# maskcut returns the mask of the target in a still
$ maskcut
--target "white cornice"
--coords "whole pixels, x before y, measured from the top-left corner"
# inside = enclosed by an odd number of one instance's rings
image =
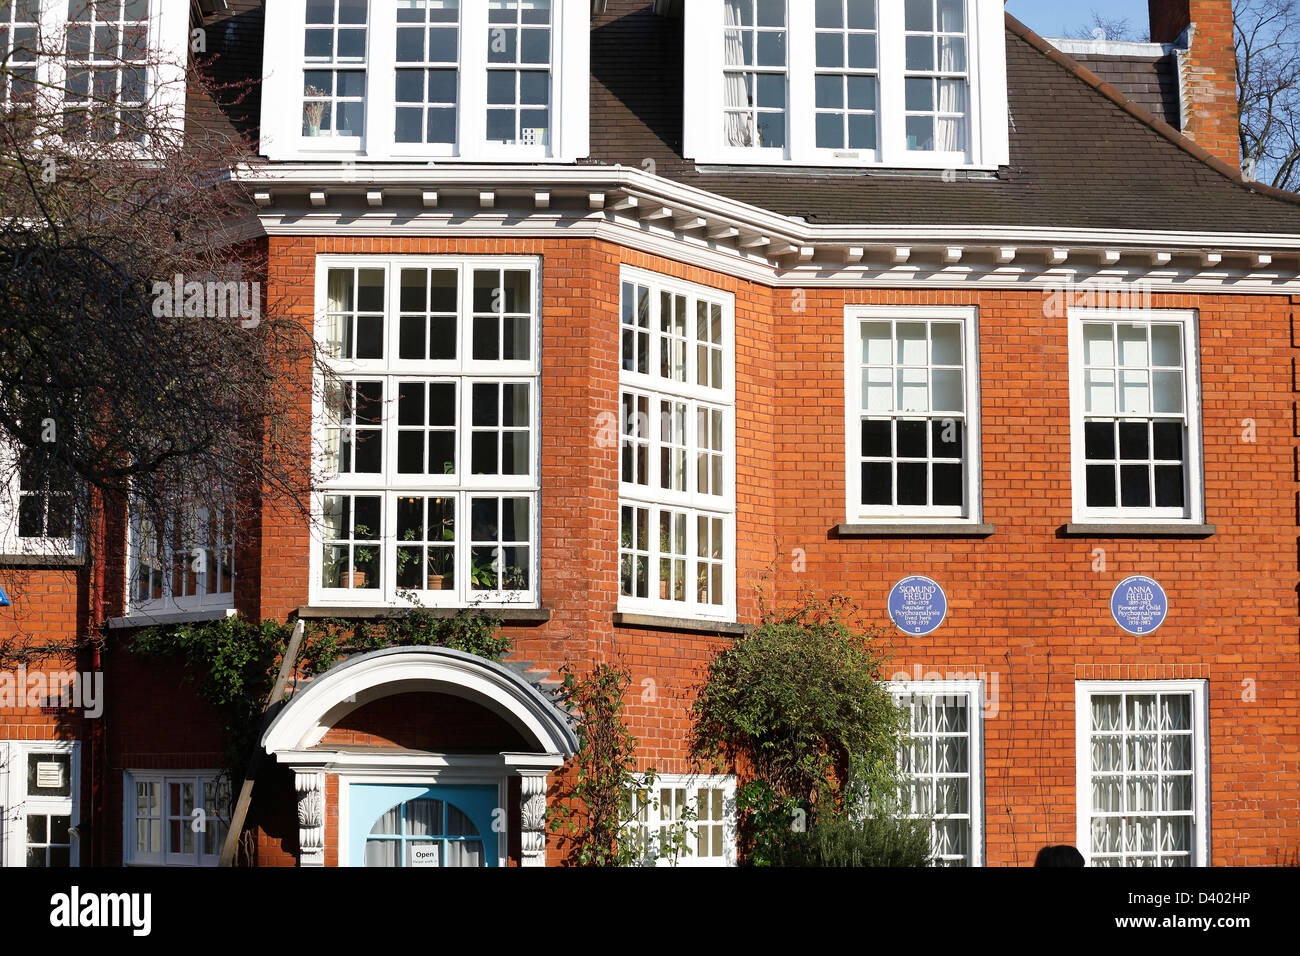
[[[308,164],[244,167],[235,175],[256,193],[262,225],[268,235],[390,236],[396,231],[413,236],[509,235],[519,237],[591,235],[769,284],[883,285],[921,282],[943,286],[997,285],[1019,287],[1044,279],[1166,283],[1185,291],[1300,293],[1300,235],[1075,229],[988,225],[814,225],[627,167],[517,166],[457,167],[418,165],[341,168]]]

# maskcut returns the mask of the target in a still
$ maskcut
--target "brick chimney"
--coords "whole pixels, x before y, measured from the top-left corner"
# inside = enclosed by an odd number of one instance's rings
[[[1236,93],[1234,36],[1231,0],[1148,0],[1151,42],[1187,45],[1178,56],[1183,133],[1236,170],[1240,167],[1239,118]]]

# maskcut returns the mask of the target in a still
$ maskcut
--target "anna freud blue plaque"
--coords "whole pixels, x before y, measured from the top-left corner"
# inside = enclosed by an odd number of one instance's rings
[[[929,634],[938,628],[946,617],[947,607],[946,595],[936,582],[924,576],[910,576],[898,582],[891,590],[888,601],[888,610],[891,618],[897,627],[907,634],[920,635]]]
[[[1113,591],[1111,599],[1111,613],[1117,624],[1129,633],[1137,635],[1149,634],[1158,628],[1164,621],[1168,611],[1168,598],[1161,585],[1153,579],[1139,574],[1122,580]]]

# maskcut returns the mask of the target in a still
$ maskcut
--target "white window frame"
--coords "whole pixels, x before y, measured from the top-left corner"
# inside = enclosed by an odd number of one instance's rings
[[[82,550],[82,537],[77,533],[75,507],[72,517],[74,523],[71,537],[23,537],[19,536],[20,502],[25,493],[21,491],[20,450],[7,442],[0,439],[0,478],[4,479],[0,484],[0,555],[42,556],[64,558],[80,557]],[[49,494],[45,492],[34,492],[38,494]]]
[[[27,851],[26,816],[28,811],[41,814],[69,816],[71,829],[80,826],[80,743],[76,741],[0,741],[0,866],[25,868]],[[39,796],[28,798],[26,787],[27,757],[34,753],[56,753],[69,755],[70,795],[66,797]],[[79,867],[80,838],[76,833],[70,833],[70,867]]]
[[[439,255],[358,256],[329,254],[316,257],[315,300],[315,332],[318,342],[329,341],[328,276],[332,268],[382,269],[385,277],[384,360],[329,360],[330,368],[341,377],[385,381],[384,468],[379,474],[351,473],[319,476],[312,498],[310,596],[313,604],[333,606],[410,606],[405,593],[427,607],[512,606],[537,607],[540,601],[541,374],[542,268],[539,257]],[[451,477],[397,474],[397,419],[396,382],[415,381],[458,381],[457,448],[458,472]],[[455,590],[401,590],[397,589],[396,548],[397,499],[402,496],[456,498]],[[470,589],[471,498],[529,498],[529,589],[478,591]],[[529,384],[531,408],[529,475],[474,475],[470,473],[472,426],[471,394],[474,383]],[[380,497],[382,506],[380,541],[382,586],[378,588],[327,588],[322,585],[323,508],[326,495]],[[458,271],[457,356],[453,361],[400,359],[400,270],[429,268]],[[476,269],[528,271],[532,285],[529,360],[476,360],[472,358],[473,276]],[[313,401],[313,442],[318,446],[327,420],[321,377],[317,375]]]
[[[1075,524],[1138,524],[1199,525],[1205,522],[1205,500],[1203,475],[1202,393],[1200,375],[1198,314],[1196,310],[1072,308],[1068,310],[1072,516]],[[1088,508],[1087,494],[1084,422],[1086,411],[1083,367],[1084,355],[1083,324],[1097,320],[1125,324],[1180,324],[1183,351],[1185,486],[1185,502],[1181,514],[1175,509],[1147,507]],[[1152,413],[1151,418],[1169,417]],[[1117,484],[1116,493],[1118,503],[1120,490]]]
[[[237,516],[226,515],[218,523],[230,525],[231,539],[218,542],[217,551],[230,551],[229,589],[214,593],[207,593],[208,576],[217,568],[218,556],[205,544],[199,545],[188,539],[179,550],[174,544],[171,529],[166,529],[166,543],[161,554],[155,556],[163,582],[163,596],[159,598],[138,598],[135,593],[141,548],[146,544],[141,532],[142,517],[134,507],[129,515],[125,605],[127,615],[166,612],[208,611],[234,608],[238,553]],[[175,557],[182,551],[186,553],[186,561],[197,582],[198,594],[176,596],[174,592],[175,583],[174,568]],[[204,505],[207,516],[191,518],[193,511],[189,506],[182,506],[183,521],[197,521],[204,543],[211,518],[211,505]],[[200,557],[202,551],[202,571],[194,571],[194,564]]]
[[[635,831],[643,827],[647,835],[647,854],[641,864],[646,866],[704,868],[735,867],[737,862],[736,776],[720,774],[663,774],[656,777],[651,799],[647,802],[638,794],[633,794],[630,810],[638,819],[624,821],[624,829],[635,837]],[[658,830],[675,822],[675,815],[670,808],[666,816],[660,792],[666,790],[685,790],[685,806],[698,813],[698,789],[720,790],[723,794],[723,856],[702,858],[697,855],[698,839],[698,817],[686,823],[690,852],[683,852],[674,862],[671,857],[658,855]],[[706,825],[717,825],[711,820]]]
[[[952,699],[965,696],[968,716],[967,731],[969,745],[967,777],[969,782],[968,790],[970,831],[969,836],[970,855],[966,865],[979,868],[985,864],[984,789],[985,771],[983,726],[985,697],[984,681],[979,679],[956,680],[902,680],[889,682],[888,687],[896,702],[905,707],[912,696],[938,697]],[[936,815],[935,820],[944,819],[944,815]]]
[[[982,463],[980,365],[978,308],[972,307],[850,306],[845,309],[845,384],[846,516],[850,523],[940,522],[978,525],[982,520]],[[959,509],[947,506],[866,506],[861,503],[862,412],[862,322],[885,321],[894,323],[948,321],[961,321],[964,366],[965,444],[963,458],[965,473],[963,506]],[[926,412],[916,414],[942,419],[940,413]],[[908,418],[907,413],[893,412],[893,418]]]
[[[152,113],[152,124],[179,136],[184,130],[184,111],[187,92],[186,76],[190,50],[190,5],[172,0],[149,0],[149,64],[145,105]],[[68,16],[68,0],[42,0],[40,32],[44,45],[60,52],[38,59],[36,81],[50,91],[58,90],[61,109],[68,64],[66,45]],[[144,150],[148,143],[139,145]],[[92,146],[98,141],[89,141]]]
[[[815,130],[815,4],[803,0],[787,0],[787,146],[785,150],[730,146],[724,140],[724,58],[725,0],[693,0],[685,5],[684,52],[684,155],[702,164],[874,167],[904,169],[994,170],[1010,162],[1005,45],[1005,17],[1002,0],[967,0],[967,74],[970,79],[967,145],[965,152],[915,151],[906,149],[904,97],[904,33],[903,4],[897,0],[879,0],[877,9],[879,96],[877,150],[817,149]]]
[[[551,132],[549,145],[493,143],[487,140],[488,4],[482,0],[461,0],[456,145],[395,143],[396,71],[396,5],[382,0],[370,0],[367,30],[365,134],[358,138],[309,137],[302,134],[304,63],[306,0],[281,0],[266,5],[264,72],[262,80],[261,149],[270,160],[436,160],[443,162],[574,162],[589,152],[589,115],[590,3],[586,0],[552,0],[551,95]]]
[[[1091,824],[1092,816],[1091,773],[1091,699],[1094,695],[1171,694],[1185,693],[1191,695],[1193,796],[1191,856],[1190,865],[1196,867],[1211,866],[1211,816],[1210,807],[1208,682],[1203,680],[1151,680],[1105,681],[1080,680],[1075,682],[1076,712],[1076,845],[1086,862],[1091,865]]]
[[[646,373],[622,370],[621,343],[618,414],[619,526],[621,543],[623,508],[646,509],[649,517],[648,594],[645,598],[621,595],[621,556],[618,608],[621,613],[734,621],[736,613],[736,446],[734,295],[640,269],[624,266],[620,271],[620,316],[623,283],[645,286],[650,289],[649,356]],[[660,553],[656,516],[662,509],[685,515],[685,602],[655,595]],[[659,451],[663,421],[654,406],[661,398],[687,404],[685,491],[665,490],[660,486]],[[687,297],[685,382],[676,382],[653,373],[662,340],[669,338],[660,331],[660,293]],[[697,518],[722,520],[723,554],[722,605],[698,602],[691,571],[698,560]],[[622,481],[623,408],[622,397],[625,391],[648,398],[647,486]],[[698,348],[691,329],[695,319],[692,304],[699,301],[722,306],[722,389],[697,384]],[[701,410],[721,410],[723,417],[723,496],[699,493],[695,454],[703,448],[698,439],[697,413]]]
[[[203,853],[205,830],[193,831],[194,817],[182,818],[182,825],[190,827],[194,837],[195,852],[188,854],[168,851],[169,823],[173,816],[169,804],[168,788],[170,783],[188,783],[194,786],[196,808],[202,805],[204,826],[213,817],[206,806],[205,785],[217,783],[221,778],[221,772],[216,770],[178,771],[125,770],[123,776],[123,866],[168,866],[215,867],[219,864],[222,840],[217,842],[217,851],[211,854]],[[160,844],[158,851],[136,851],[136,783],[153,783],[160,787]]]

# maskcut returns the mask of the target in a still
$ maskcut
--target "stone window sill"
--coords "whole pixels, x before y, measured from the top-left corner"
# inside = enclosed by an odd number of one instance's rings
[[[218,620],[233,616],[237,613],[232,607],[212,609],[180,610],[149,612],[137,612],[120,617],[110,618],[105,625],[111,629],[138,628],[165,625]]]
[[[742,624],[698,619],[618,612],[613,615],[613,622],[615,626],[647,629],[733,636],[743,635],[747,629]]]
[[[1216,526],[1210,524],[1166,523],[1132,524],[1095,522],[1097,523],[1070,523],[1062,526],[1059,530],[1060,537],[1101,538],[1125,537],[1130,538],[1171,538],[1204,539],[1213,536],[1217,531]]]
[[[499,607],[484,606],[475,608],[423,608],[417,609],[436,618],[450,618],[464,611],[476,610],[492,616],[509,625],[540,625],[548,623],[552,617],[551,608]],[[298,608],[298,617],[305,620],[329,618],[373,620],[409,616],[417,608],[403,607],[302,606]]]
[[[883,523],[847,523],[837,525],[832,531],[834,536],[842,539],[865,538],[988,538],[996,532],[992,524],[979,524],[967,522],[899,523]]]

